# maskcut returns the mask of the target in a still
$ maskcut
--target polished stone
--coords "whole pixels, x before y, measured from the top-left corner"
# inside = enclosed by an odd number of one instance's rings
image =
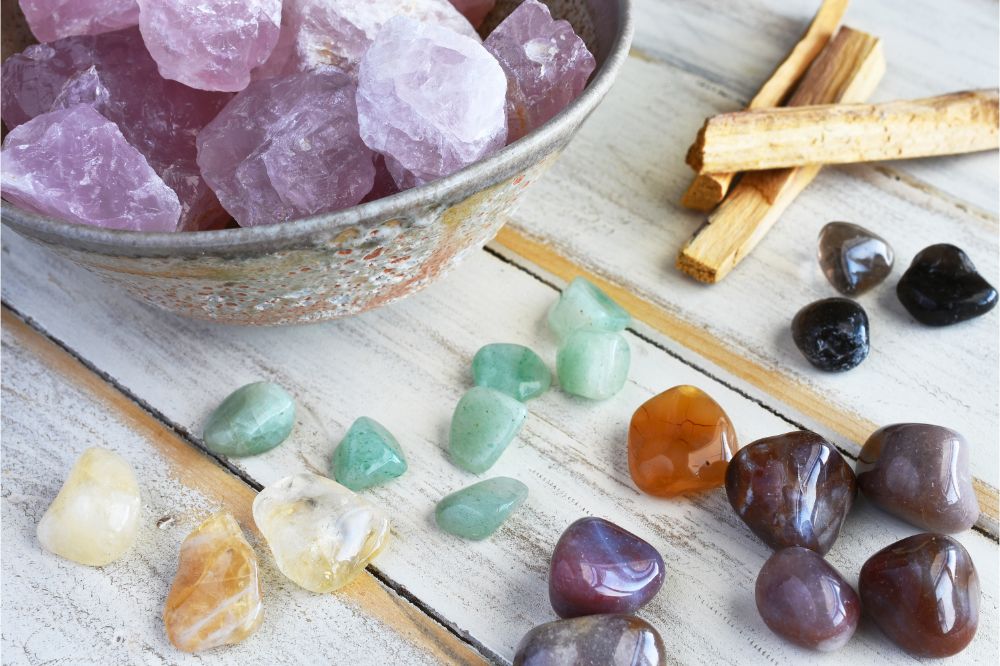
[[[167,636],[175,647],[186,652],[199,652],[223,645],[238,643],[250,636],[260,625],[263,619],[262,591],[257,558],[233,516],[227,513],[220,513],[209,518],[187,536],[181,545],[178,570],[166,601],[163,615]]]
[[[350,490],[325,477],[309,473],[299,473],[276,481],[262,490],[253,501],[254,521],[271,549],[278,567],[285,576],[305,589],[319,593],[331,592],[342,587],[358,576],[388,543],[390,531],[388,519],[377,508]]]
[[[726,472],[726,489],[729,500],[738,515],[759,538],[775,549],[800,545],[822,555],[828,552],[837,538],[857,494],[857,483],[852,468],[828,441],[813,432],[797,431],[754,441],[741,449],[733,456]]]
[[[290,434],[295,421],[295,400],[279,385],[268,382],[258,382],[244,386],[229,395],[209,417],[205,426],[203,439],[207,448],[216,453],[227,456],[240,457],[256,455],[270,450],[282,443]]]
[[[818,260],[824,274],[832,286],[844,295],[855,296],[864,293],[884,281],[893,268],[894,254],[890,245],[881,237],[858,225],[845,222],[831,222],[824,226],[819,235]]]
[[[909,423],[886,426],[873,433],[862,448],[856,467],[859,487],[869,501],[886,511],[926,530],[945,533],[961,532],[972,527],[980,513],[970,470],[970,445],[962,435],[948,428],[926,424]]]
[[[556,367],[561,389],[570,394],[593,400],[602,400],[612,397],[622,389],[627,381],[631,358],[631,353],[627,340],[620,333],[597,330],[577,330],[568,337],[558,349]]]
[[[946,657],[960,653],[974,638],[979,621],[980,585],[974,564],[967,550],[956,540],[947,536],[925,533],[903,539],[874,554],[862,567],[859,578],[859,592],[866,612],[889,638],[906,651],[917,657]]]
[[[980,275],[966,253],[957,247],[947,244],[939,244],[927,247],[917,254],[897,285],[897,295],[901,303],[917,321],[930,326],[947,326],[981,316],[994,308],[997,304],[998,296],[996,289]]]
[[[542,395],[551,386],[551,372],[539,356],[529,348],[517,344],[493,343],[479,349],[473,359],[472,368],[475,385],[489,387],[504,393],[522,402]]]
[[[400,476],[406,472],[408,466],[398,441],[387,429],[376,421],[367,417],[360,417],[351,426],[343,439],[335,450],[331,467],[331,472],[336,481],[352,490],[357,491],[385,483]]]
[[[47,550],[72,561],[91,566],[103,566],[116,560],[126,553],[135,542],[139,529],[141,502],[138,482],[129,463],[116,453],[103,448],[93,447],[84,451],[71,470],[58,494],[46,511],[37,526],[37,538]]]
[[[666,666],[666,648],[658,631],[646,621],[631,615],[607,614],[581,617],[551,622],[535,627],[522,638],[513,661],[514,666]]]
[[[527,410],[522,403],[505,394],[490,388],[477,386],[467,391],[460,400],[453,414],[450,430],[449,449],[452,461],[461,468],[477,474],[487,471],[498,459],[519,431],[527,415]]]
[[[861,305],[849,299],[837,297],[819,300],[804,307],[795,315],[791,327],[794,342],[804,356],[813,366],[828,372],[838,372],[850,370],[865,360],[869,352],[869,323],[867,315]]]
[[[500,526],[527,498],[528,488],[521,481],[503,476],[482,481],[450,494],[442,499],[437,505],[435,515],[438,526],[446,532],[464,538],[474,540],[482,540],[493,534]]]
[[[549,579],[549,594],[552,607],[559,616],[565,618],[606,613],[632,613],[650,601],[662,586],[665,575],[664,561],[655,548],[647,542],[617,525],[601,518],[587,517],[573,522],[562,534],[552,554]]]
[[[841,574],[815,552],[809,549],[793,546],[776,551],[765,563],[758,575],[755,588],[755,598],[758,611],[767,626],[778,635],[791,642],[804,647],[825,652],[841,649],[851,638],[857,627],[861,612],[861,604],[857,594]]]
[[[550,309],[548,316],[549,328],[563,341],[576,331],[582,329],[615,332],[623,331],[631,322],[631,316],[604,292],[585,278],[577,277],[563,290],[559,298]]]
[[[671,497],[685,493],[720,487],[724,484],[727,464],[738,447],[735,429],[727,414],[708,394],[693,386],[681,385],[672,388],[650,399],[637,409],[631,420],[628,437],[628,459],[631,476],[641,491],[657,496]]]

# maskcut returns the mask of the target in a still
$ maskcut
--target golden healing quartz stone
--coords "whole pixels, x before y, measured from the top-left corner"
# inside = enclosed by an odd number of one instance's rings
[[[168,637],[177,648],[186,652],[198,652],[222,645],[239,643],[260,627],[263,617],[262,593],[257,558],[233,516],[228,513],[219,513],[206,520],[186,537],[181,546],[178,570],[164,608],[164,622]]]

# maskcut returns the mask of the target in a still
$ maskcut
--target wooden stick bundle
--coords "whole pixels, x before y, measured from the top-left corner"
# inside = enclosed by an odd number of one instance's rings
[[[688,157],[688,163],[698,172],[738,172],[817,164],[833,164],[913,158],[997,149],[1000,118],[1000,96],[996,88],[956,93],[918,100],[908,100],[877,104],[847,104],[792,107],[724,114],[708,119]]]
[[[779,106],[786,100],[814,61],[835,33],[850,0],[824,0],[807,31],[769,78],[748,105],[747,109],[759,109]],[[736,173],[723,171],[719,173],[701,173],[697,175],[681,200],[683,206],[705,212],[712,211],[725,197]]]
[[[796,168],[749,172],[745,175],[722,204],[681,250],[677,260],[677,268],[703,282],[713,283],[722,279],[750,252],[773,225],[791,202],[817,175],[821,167],[817,165]],[[863,102],[870,96],[885,72],[885,63],[880,40],[868,34],[845,27],[837,34],[811,66],[789,102],[789,106]]]

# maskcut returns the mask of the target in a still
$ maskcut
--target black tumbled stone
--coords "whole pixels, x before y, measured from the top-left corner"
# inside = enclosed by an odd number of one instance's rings
[[[978,272],[968,256],[958,247],[948,244],[938,244],[927,247],[917,254],[897,285],[897,296],[906,309],[917,321],[930,326],[947,326],[983,315],[997,305],[998,293]]]
[[[836,372],[849,370],[857,366],[867,357],[869,350],[869,324],[867,314],[859,304],[847,298],[826,298],[807,305],[798,312],[792,322],[792,334],[796,345],[810,363],[821,370]]]

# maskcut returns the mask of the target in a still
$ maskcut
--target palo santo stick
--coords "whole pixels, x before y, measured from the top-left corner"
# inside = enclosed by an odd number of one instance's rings
[[[752,111],[718,115],[707,120],[689,157],[689,165],[700,172],[748,171],[817,164],[837,164],[915,158],[999,149],[1000,93],[995,89],[984,89],[915,100],[905,100],[879,104],[825,105]]]
[[[815,177],[821,167],[815,165],[789,169],[750,172],[745,174],[716,211],[688,242],[678,255],[677,268],[703,282],[714,283],[722,279],[750,252],[773,225],[791,202]],[[885,63],[880,40],[868,34],[844,27],[812,65],[790,102],[802,105],[863,102],[870,96],[885,72]]]
[[[788,97],[814,60],[828,43],[836,30],[850,0],[823,0],[807,31],[772,74],[749,104],[747,109],[756,109],[780,106]],[[706,212],[712,210],[725,198],[735,174],[730,172],[706,173],[697,175],[680,202],[685,207]]]

